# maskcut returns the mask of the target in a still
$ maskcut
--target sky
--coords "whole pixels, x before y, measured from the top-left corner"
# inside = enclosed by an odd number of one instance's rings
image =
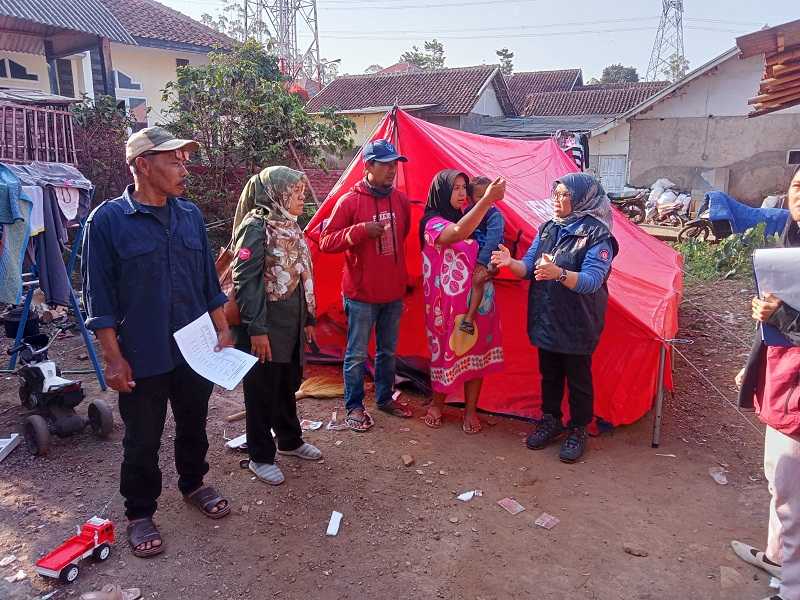
[[[358,74],[374,63],[386,67],[398,61],[400,55],[413,45],[422,46],[425,40],[436,38],[444,43],[447,67],[497,63],[496,49],[506,47],[515,53],[513,68],[517,71],[582,68],[585,81],[600,74],[606,65],[617,63],[636,67],[642,78],[646,73],[660,17],[662,0],[317,0],[321,55],[328,60],[340,59],[340,73]],[[691,69],[698,67],[735,45],[735,37],[755,30],[800,18],[800,6],[796,0],[684,0],[684,47]],[[159,0],[171,7],[197,19],[204,13],[216,15],[226,0]],[[300,27],[300,41],[308,43],[309,38]]]

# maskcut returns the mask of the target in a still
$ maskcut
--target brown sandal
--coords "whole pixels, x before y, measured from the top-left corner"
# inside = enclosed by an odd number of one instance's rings
[[[126,530],[129,542],[131,546],[134,556],[145,558],[157,555],[164,551],[164,542],[152,518],[148,518],[136,519],[129,523]],[[139,546],[148,542],[154,542],[157,541],[162,542],[157,546],[152,546],[148,549],[138,549]]]
[[[199,510],[207,517],[213,519],[220,519],[226,516],[230,513],[231,509],[230,503],[224,498],[211,486],[202,486],[193,492],[184,496],[185,501]],[[225,503],[223,507],[219,508],[219,504],[223,502]],[[219,509],[215,512],[213,510],[215,507]]]

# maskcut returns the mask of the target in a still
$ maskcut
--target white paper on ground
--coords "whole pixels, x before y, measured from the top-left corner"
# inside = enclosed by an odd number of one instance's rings
[[[332,511],[332,512],[326,533],[327,536],[336,536],[338,533],[342,518],[343,518],[343,514],[337,511]]]
[[[482,496],[482,490],[472,490],[463,493],[457,496],[457,499],[463,502],[469,501],[475,497],[479,497]]]
[[[200,317],[173,334],[181,353],[190,367],[197,373],[208,380],[228,390],[233,390],[258,360],[256,357],[233,348],[225,348],[219,352],[214,351],[218,339],[217,334],[209,314],[205,313]]]

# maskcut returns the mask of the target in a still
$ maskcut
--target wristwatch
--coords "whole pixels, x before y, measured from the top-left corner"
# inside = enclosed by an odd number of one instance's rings
[[[567,276],[567,270],[563,268],[562,267],[561,273],[558,279],[558,281],[563,283],[566,280]]]

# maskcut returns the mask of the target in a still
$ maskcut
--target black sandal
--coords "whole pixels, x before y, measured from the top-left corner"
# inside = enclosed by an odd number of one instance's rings
[[[207,517],[213,519],[221,519],[230,513],[231,509],[230,503],[224,498],[211,486],[204,486],[191,493],[184,496],[184,499],[191,505],[195,507],[199,510]],[[219,504],[223,502],[226,504],[220,509]],[[215,506],[218,510],[216,512],[212,511]]]
[[[128,539],[132,549],[132,553],[137,557],[144,558],[154,556],[164,551],[164,542],[152,518],[135,519],[129,523],[126,530]],[[148,542],[151,543],[150,549],[138,549],[138,547]],[[162,542],[157,546],[152,545],[155,540]]]

